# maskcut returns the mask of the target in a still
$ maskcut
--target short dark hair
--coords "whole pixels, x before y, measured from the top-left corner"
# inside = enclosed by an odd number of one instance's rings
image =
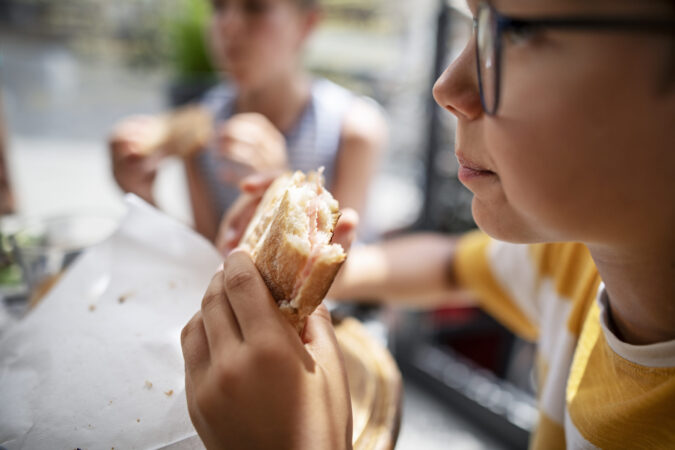
[[[311,8],[316,7],[319,5],[320,1],[318,0],[294,0],[303,8]]]

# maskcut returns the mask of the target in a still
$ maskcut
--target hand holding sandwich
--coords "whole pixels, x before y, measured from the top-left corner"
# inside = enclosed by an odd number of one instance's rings
[[[352,430],[350,397],[344,365],[327,310],[322,306],[308,318],[303,335],[299,338],[294,327],[285,320],[249,254],[237,250],[228,257],[222,270],[215,275],[204,297],[201,310],[182,330],[182,345],[186,368],[186,391],[190,415],[194,425],[207,448],[351,449]]]
[[[269,173],[267,174],[259,174],[248,176],[241,182],[239,186],[242,193],[228,210],[221,221],[215,241],[215,245],[223,257],[226,256],[237,247],[255,213],[256,209],[260,203],[265,192],[276,178],[275,174]]]
[[[323,187],[321,173],[297,173],[280,176],[272,183],[262,180],[258,190],[251,190],[235,216],[237,233],[243,249],[229,253],[222,269],[214,277],[203,299],[201,309],[185,327],[182,334],[182,344],[186,367],[186,391],[191,419],[207,448],[316,448],[339,449],[351,447],[352,431],[351,406],[345,368],[328,312],[322,305],[315,311],[350,246],[357,223],[356,213],[347,213],[338,221],[337,203]]]

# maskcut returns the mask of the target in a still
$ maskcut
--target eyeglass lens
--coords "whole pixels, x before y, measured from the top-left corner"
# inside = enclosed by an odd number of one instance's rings
[[[478,12],[477,23],[477,51],[479,79],[484,110],[489,114],[493,114],[497,106],[498,77],[497,32],[498,34],[496,16],[490,6],[483,4]]]

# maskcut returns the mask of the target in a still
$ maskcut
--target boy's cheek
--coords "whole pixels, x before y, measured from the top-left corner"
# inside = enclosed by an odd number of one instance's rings
[[[559,122],[544,119],[535,121],[511,123],[509,130],[493,131],[490,141],[498,146],[491,156],[498,174],[502,195],[492,194],[494,204],[498,204],[501,197],[505,210],[511,210],[512,224],[521,221],[527,235],[545,236],[550,239],[572,239],[583,225],[577,219],[592,213],[593,203],[588,196],[599,180],[590,160],[585,159],[583,143],[560,138]]]

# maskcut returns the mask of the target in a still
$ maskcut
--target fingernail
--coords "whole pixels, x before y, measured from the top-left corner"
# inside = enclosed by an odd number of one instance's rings
[[[231,228],[229,228],[225,231],[224,238],[225,242],[228,244],[236,243],[237,234],[235,230]]]
[[[228,257],[229,257],[235,253],[238,253],[244,251],[238,246],[233,248],[228,252],[226,259]]]
[[[252,187],[256,188],[258,184],[259,184],[263,181],[264,177],[259,174],[255,174],[253,175],[249,175],[242,179],[240,183],[240,188],[241,190],[245,190],[248,188]]]

